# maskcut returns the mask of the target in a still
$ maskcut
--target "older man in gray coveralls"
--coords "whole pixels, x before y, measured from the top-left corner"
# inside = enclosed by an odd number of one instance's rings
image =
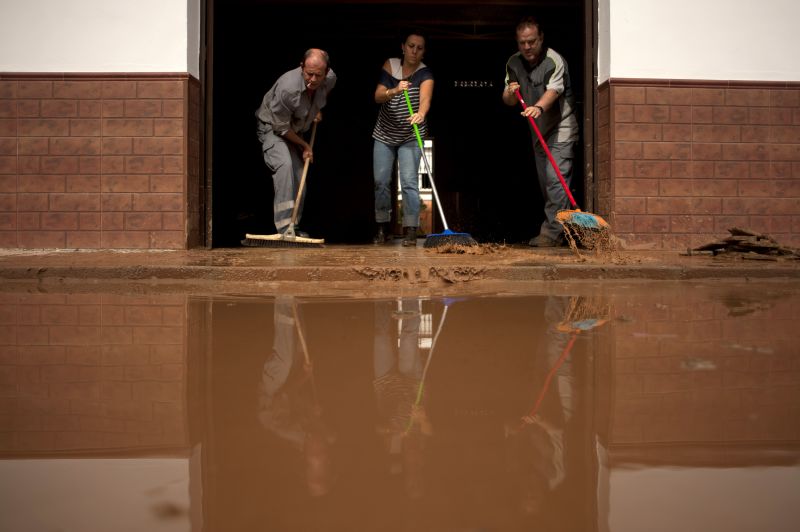
[[[289,226],[302,174],[304,159],[313,159],[312,146],[301,136],[310,129],[313,122],[321,120],[320,110],[326,105],[328,93],[333,89],[337,77],[329,67],[329,57],[325,51],[313,48],[307,50],[299,67],[285,73],[280,77],[265,95],[256,115],[258,120],[257,135],[262,145],[264,161],[273,175],[274,193],[274,223],[278,232],[283,233]],[[297,223],[300,219],[305,194],[302,195],[298,209]],[[308,235],[295,229],[297,236]]]

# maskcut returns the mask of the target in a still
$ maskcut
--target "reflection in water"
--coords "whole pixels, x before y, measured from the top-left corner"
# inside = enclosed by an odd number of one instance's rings
[[[333,478],[330,449],[336,438],[334,432],[325,423],[314,380],[313,368],[296,302],[292,296],[283,296],[276,299],[274,306],[274,336],[271,354],[264,364],[260,389],[259,419],[263,426],[285,440],[302,454],[305,461],[305,476],[309,493],[314,496],[325,495],[330,489]]]
[[[565,452],[565,429],[574,412],[573,371],[570,357],[578,336],[604,324],[608,321],[610,311],[608,303],[578,296],[568,298],[548,297],[545,304],[545,320],[549,328],[545,337],[546,356],[539,358],[542,366],[537,375],[543,377],[532,408],[516,423],[506,427],[506,434],[513,459],[509,469],[517,471],[522,510],[527,514],[538,515],[543,509],[545,500],[563,484],[566,475]]]
[[[0,530],[103,530],[122,519],[133,530],[334,530],[361,531],[566,530],[627,532],[641,530],[796,530],[800,524],[800,429],[796,422],[800,400],[800,357],[796,331],[800,310],[798,287],[792,284],[738,284],[698,285],[682,292],[663,284],[585,290],[576,294],[508,297],[348,299],[77,295],[7,294],[0,299]]]
[[[427,345],[428,355],[423,363],[421,341],[424,337],[420,327],[422,320],[422,300],[407,298],[396,301],[375,301],[374,384],[378,415],[377,430],[390,456],[390,470],[392,474],[403,475],[406,494],[413,499],[423,497],[425,488],[424,475],[424,456],[427,438],[432,435],[432,428],[422,401],[426,374],[435,349],[435,341]],[[426,315],[426,323],[430,324],[431,315]]]

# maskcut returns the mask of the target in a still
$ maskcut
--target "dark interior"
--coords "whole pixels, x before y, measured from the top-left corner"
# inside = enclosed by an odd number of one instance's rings
[[[522,242],[535,235],[542,220],[542,203],[533,163],[530,132],[517,107],[507,107],[500,101],[506,59],[515,51],[514,26],[523,15],[532,14],[542,22],[546,43],[567,58],[581,120],[584,109],[584,0],[518,3],[474,2],[425,3],[267,2],[252,0],[217,1],[212,3],[213,30],[210,77],[212,99],[212,246],[220,247],[238,246],[245,233],[272,234],[272,182],[256,138],[254,113],[266,91],[281,74],[297,66],[306,48],[319,47],[328,50],[338,81],[317,131],[314,163],[309,170],[302,228],[330,243],[367,243],[373,232],[372,131],[378,108],[372,99],[380,67],[388,57],[397,57],[406,28],[419,28],[427,35],[425,62],[435,74],[435,90],[428,121],[435,148],[434,176],[450,229],[471,233],[480,242]],[[577,146],[573,187],[579,202],[582,198],[583,146]],[[434,233],[443,229],[437,215]]]

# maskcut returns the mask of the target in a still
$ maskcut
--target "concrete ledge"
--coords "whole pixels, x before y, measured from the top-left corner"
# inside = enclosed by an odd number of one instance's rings
[[[529,283],[638,280],[673,281],[710,279],[753,279],[800,280],[799,261],[722,260],[711,257],[684,257],[675,253],[629,252],[606,260],[596,257],[577,257],[567,249],[533,250],[525,248],[508,248],[496,253],[472,255],[439,254],[428,250],[365,246],[330,246],[323,249],[242,249],[163,252],[139,251],[26,251],[0,252],[0,277],[6,290],[19,290],[24,285],[41,290],[68,286],[72,289],[100,289],[100,285],[121,289],[164,289],[184,291],[223,292],[238,290],[263,293],[284,292],[345,293],[410,291],[419,292],[442,292],[454,289],[480,291],[499,284],[508,285],[503,289],[529,289]]]

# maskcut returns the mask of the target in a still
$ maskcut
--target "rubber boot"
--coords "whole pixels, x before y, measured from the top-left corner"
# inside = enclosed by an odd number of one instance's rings
[[[376,223],[376,230],[375,234],[373,238],[373,244],[380,245],[386,243],[391,237],[388,230],[388,223]]]
[[[417,227],[406,227],[402,243],[403,246],[408,247],[416,246],[417,242]]]

